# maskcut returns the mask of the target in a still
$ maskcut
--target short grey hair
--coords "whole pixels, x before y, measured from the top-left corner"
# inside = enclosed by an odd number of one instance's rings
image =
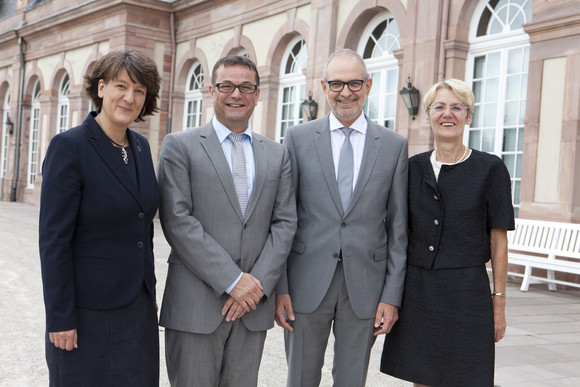
[[[327,60],[324,67],[323,72],[323,79],[327,81],[327,68],[334,58],[340,57],[344,57],[351,58],[357,60],[361,64],[363,71],[363,77],[365,81],[370,77],[364,59],[357,53],[350,49],[346,48],[344,49],[340,49],[331,54]]]
[[[457,79],[448,79],[441,82],[434,84],[426,93],[423,99],[423,105],[425,110],[427,111],[433,102],[436,92],[441,89],[446,89],[451,90],[464,105],[465,105],[469,112],[473,113],[475,108],[475,98],[473,93],[469,86],[464,81]]]

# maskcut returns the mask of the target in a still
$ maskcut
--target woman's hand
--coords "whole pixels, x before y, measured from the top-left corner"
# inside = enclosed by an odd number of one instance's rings
[[[77,339],[77,330],[73,328],[73,330],[57,332],[49,332],[49,336],[50,342],[54,344],[58,348],[69,351],[78,348]]]
[[[496,343],[500,341],[505,335],[507,325],[506,320],[505,312],[506,302],[506,297],[502,296],[494,296],[493,299],[494,325],[494,339]]]

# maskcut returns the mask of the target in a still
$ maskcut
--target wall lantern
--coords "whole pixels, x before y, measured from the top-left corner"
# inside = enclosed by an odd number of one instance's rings
[[[419,104],[419,90],[412,86],[410,77],[408,77],[407,82],[407,88],[403,87],[400,92],[399,92],[408,110],[409,115],[411,115],[413,120],[415,120],[415,116],[418,114]]]
[[[302,107],[305,117],[310,121],[314,120],[316,118],[318,109],[318,103],[314,100],[312,98],[312,92],[310,91],[309,90],[308,99],[305,99],[302,103]]]
[[[12,135],[14,130],[14,126],[10,119],[9,115],[8,113],[6,117],[6,121],[4,124],[7,131],[10,135]]]

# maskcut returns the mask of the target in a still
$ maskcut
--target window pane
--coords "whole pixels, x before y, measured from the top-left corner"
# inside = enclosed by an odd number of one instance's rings
[[[483,75],[483,71],[485,63],[485,56],[479,56],[481,57],[476,57],[474,61],[474,78],[482,78],[484,74]]]
[[[514,187],[512,195],[513,197],[513,204],[515,205],[519,205],[520,203],[520,185],[521,181],[517,180],[514,183]],[[515,208],[514,210],[517,211],[519,209]],[[516,211],[516,216],[517,216],[517,212]]]
[[[510,174],[510,176],[514,176],[515,168],[515,160],[514,156],[509,154],[505,154],[502,158]]]
[[[483,126],[486,127],[495,127],[496,123],[497,111],[497,104],[493,103],[494,104],[489,104],[485,105],[485,109],[483,117],[483,122],[484,120]]]
[[[469,141],[469,147],[473,149],[481,150],[481,130],[472,130],[471,132],[470,130]]]
[[[500,53],[498,52],[494,52],[496,53],[492,53],[487,56],[487,68],[486,77],[497,76],[500,74]]]
[[[395,106],[396,102],[395,99],[395,95],[389,95],[385,97],[385,117],[394,117],[395,115]]]
[[[481,105],[480,107],[476,107],[476,108],[472,115],[472,120],[471,127],[475,128],[479,128],[482,127],[482,117],[480,113],[480,112],[482,109]]]
[[[522,158],[522,154],[518,154],[516,158],[516,173],[514,177],[519,178],[521,178],[521,174]]]
[[[511,100],[518,99],[520,98],[521,90],[521,76],[519,75],[514,75],[516,76],[511,76],[507,77],[506,92],[506,99]]]
[[[519,118],[519,103],[517,102],[509,102],[505,104],[504,119],[504,125],[507,126],[514,126],[518,124]]]
[[[493,152],[494,150],[495,136],[495,129],[486,129],[482,131],[483,136],[482,141],[482,148],[481,150],[485,152]]]
[[[504,132],[503,147],[503,151],[516,151],[517,131],[514,127],[510,129],[505,129]]]
[[[493,78],[495,79],[488,79],[486,83],[485,94],[485,101],[497,101],[499,93],[498,94],[499,82],[498,78]]]
[[[515,50],[510,50],[508,54],[508,66],[507,68],[508,74],[520,73],[522,72],[523,54],[522,50],[520,49],[513,49]]]
[[[482,81],[474,81],[473,86],[473,91],[475,98],[475,102],[478,103],[482,101]]]
[[[523,145],[524,133],[524,129],[523,127],[518,130],[518,134],[517,151],[521,152],[522,150],[523,152]]]
[[[397,91],[397,70],[392,69],[387,71],[386,76],[386,92],[389,93],[396,93]]]

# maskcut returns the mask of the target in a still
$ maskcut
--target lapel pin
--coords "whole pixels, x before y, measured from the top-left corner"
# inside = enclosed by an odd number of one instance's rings
[[[141,148],[142,147],[138,146],[137,147],[138,152],[141,152]]]

